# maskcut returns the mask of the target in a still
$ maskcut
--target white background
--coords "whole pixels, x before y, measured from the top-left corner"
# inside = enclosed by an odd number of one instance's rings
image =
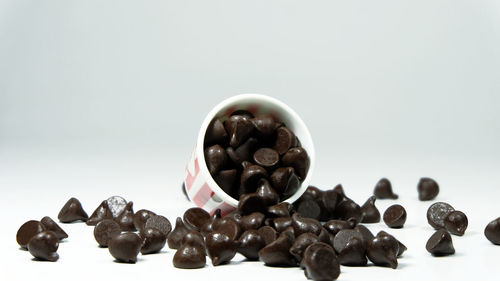
[[[204,117],[212,107],[225,98],[244,92],[256,92],[271,95],[289,104],[303,119],[310,129],[316,148],[317,160],[312,183],[324,189],[342,182],[348,195],[361,204],[367,199],[379,177],[389,177],[408,212],[408,221],[402,230],[388,230],[409,247],[396,270],[371,266],[362,268],[343,267],[339,280],[373,280],[470,279],[495,280],[499,275],[498,260],[500,249],[485,239],[483,230],[487,223],[500,215],[500,144],[500,2],[471,0],[368,1],[45,1],[0,0],[0,202],[2,217],[0,236],[0,280],[123,279],[152,278],[170,279],[247,280],[279,278],[306,280],[301,270],[264,267],[260,262],[239,264],[243,257],[237,256],[232,264],[189,271],[172,268],[173,251],[166,248],[162,254],[141,256],[135,265],[114,263],[107,250],[98,248],[92,236],[92,228],[81,224],[63,225],[71,237],[59,248],[60,259],[57,263],[33,262],[29,253],[19,250],[14,235],[23,222],[48,215],[54,218],[69,197],[78,197],[89,215],[101,201],[112,195],[121,195],[134,202],[135,209],[148,208],[166,216],[172,221],[190,206],[179,192],[185,165]],[[441,185],[439,200],[446,201],[469,216],[469,227],[464,237],[453,237],[456,251],[454,257],[432,258],[425,250],[425,242],[433,232],[426,222],[425,213],[431,202],[417,201],[416,184],[421,176],[434,177]],[[376,203],[381,212],[396,201],[380,201]],[[381,223],[368,226],[375,232],[388,229]]]

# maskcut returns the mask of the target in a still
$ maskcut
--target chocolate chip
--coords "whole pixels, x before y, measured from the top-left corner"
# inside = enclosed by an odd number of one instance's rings
[[[467,217],[463,212],[459,211],[453,211],[447,215],[444,220],[444,225],[446,230],[450,232],[452,234],[460,236],[463,236],[468,225],[468,221]]]
[[[141,209],[134,214],[133,223],[134,223],[134,227],[139,231],[143,229],[144,225],[148,219],[152,216],[157,215],[153,212],[148,210],[142,209]]]
[[[204,144],[205,146],[209,145],[214,144],[226,145],[228,142],[228,135],[225,129],[223,124],[220,119],[213,119],[207,128],[207,130],[205,134]]]
[[[279,161],[279,154],[274,150],[270,148],[261,148],[257,150],[256,150],[254,154],[253,155],[253,159],[256,164],[262,167],[271,169],[275,167],[278,163]]]
[[[336,234],[334,238],[334,242],[333,246],[336,253],[340,253],[346,246],[349,241],[353,238],[356,238],[362,241],[364,241],[363,236],[361,233],[353,229],[344,229],[342,230],[341,230]]]
[[[339,254],[338,258],[341,265],[350,266],[363,266],[367,264],[366,251],[366,246],[364,242],[358,238],[352,237],[345,246]]]
[[[290,234],[282,233],[276,240],[267,245],[259,251],[259,257],[266,265],[270,266],[285,267],[296,266],[297,262],[295,258],[289,251],[289,250],[293,243],[293,238]]]
[[[221,209],[216,209],[207,222],[201,227],[200,232],[201,234],[205,236],[209,233],[213,231],[213,226],[216,225],[219,220],[221,220]]]
[[[340,197],[338,193],[332,189],[333,190],[327,190],[323,192],[322,193],[320,199],[321,204],[319,204],[321,209],[323,209],[321,218],[322,220],[326,220],[330,219],[335,210],[336,207]]]
[[[309,199],[305,199],[307,200],[302,200],[298,203],[296,212],[298,213],[303,217],[315,219],[319,219],[321,214],[321,209],[317,202],[315,200]]]
[[[109,210],[108,204],[106,200],[104,200],[94,211],[91,215],[86,222],[86,224],[90,226],[94,226],[98,224],[97,223],[105,219],[111,219],[114,217],[113,216],[110,209]]]
[[[373,262],[375,265],[380,266],[390,267],[394,269],[397,268],[398,264],[397,257],[399,249],[399,245],[396,239],[390,236],[384,235],[380,236],[378,235],[369,242],[366,253],[369,260]]]
[[[444,229],[439,229],[430,237],[426,244],[426,250],[434,256],[445,256],[454,254],[455,250],[453,246],[452,239],[450,233]]]
[[[160,215],[156,215],[149,217],[145,224],[144,223],[144,228],[154,228],[159,230],[163,235],[167,236],[170,232],[172,228],[170,221],[165,217]]]
[[[125,208],[121,213],[116,219],[117,223],[121,226],[122,231],[135,231],[136,229],[134,225],[134,221],[133,202],[131,201],[129,202],[128,202]]]
[[[246,161],[250,161],[252,156],[251,152],[252,152],[258,143],[258,140],[255,138],[250,137],[250,138],[237,148],[229,147],[226,150],[226,152],[229,157],[234,164],[240,164]]]
[[[397,253],[397,257],[400,257],[407,249],[407,247],[401,242],[400,241],[390,234],[384,231],[381,231],[377,233],[377,237],[387,236],[388,237],[397,241],[398,246]]]
[[[240,183],[241,181],[241,188],[244,194],[245,193],[253,192],[257,189],[257,185],[260,179],[265,178],[267,178],[267,172],[263,167],[256,165],[252,165],[247,167],[242,171],[241,178]]]
[[[206,242],[206,247],[208,255],[211,259],[214,266],[220,265],[229,262],[235,255],[239,246],[239,242],[235,241],[231,239],[227,235],[215,232],[207,234],[205,244]]]
[[[41,222],[33,220],[30,220],[25,223],[21,226],[17,232],[16,237],[17,243],[22,247],[20,248],[26,249],[28,244],[29,240],[37,234],[42,232],[46,230],[44,226]]]
[[[312,200],[316,201],[321,199],[322,196],[324,191],[314,186],[311,185],[310,184],[300,198],[300,200]]]
[[[50,217],[46,216],[42,218],[40,222],[42,224],[46,230],[51,231],[56,235],[59,240],[61,240],[67,238],[68,238],[68,234],[53,220]]]
[[[374,194],[377,198],[382,199],[397,199],[398,195],[393,193],[391,182],[387,179],[385,178],[381,178],[376,185],[374,190]]]
[[[226,217],[224,218],[219,220],[215,223],[212,225],[213,231],[223,234],[227,235],[230,239],[234,240],[238,239],[241,233],[241,229],[239,225],[235,220]]]
[[[261,227],[263,222],[265,218],[265,215],[259,212],[255,212],[243,217],[242,215],[241,220],[239,226],[243,232],[250,229],[257,229]]]
[[[360,233],[363,238],[363,242],[365,245],[365,250],[368,245],[368,244],[374,237],[374,236],[370,230],[363,225],[357,225],[352,229]]]
[[[169,248],[174,249],[178,249],[181,245],[182,240],[185,235],[189,232],[188,228],[185,226],[181,218],[177,216],[176,221],[176,223],[175,227],[169,235],[167,241]]]
[[[299,261],[300,261],[302,260],[305,249],[311,244],[317,242],[319,242],[319,237],[311,233],[304,233],[300,235],[294,240],[292,247],[291,245],[290,249],[290,253]]]
[[[137,256],[140,251],[142,244],[142,240],[138,234],[131,232],[126,232],[111,237],[110,241],[108,243],[108,248],[110,253],[116,260],[120,262],[131,263],[135,263],[137,260]]]
[[[79,200],[75,198],[70,198],[62,208],[58,214],[58,218],[60,222],[67,223],[74,222],[80,220],[85,221],[89,218],[88,217],[87,213],[83,210],[82,206]]]
[[[307,250],[304,254],[302,265],[303,264],[305,268],[305,274],[309,279],[316,280],[333,280],[337,279],[340,273],[340,266],[336,255],[332,248],[328,246],[322,246],[318,247],[316,243],[309,245],[312,250]]]
[[[267,205],[261,196],[260,196],[256,193],[248,193],[240,196],[240,198],[238,202],[238,211],[242,213],[240,214],[246,215],[255,212],[265,212],[267,208]]]
[[[287,228],[291,226],[292,226],[292,218],[290,217],[281,217],[273,219],[273,224],[276,231],[281,233],[282,232]]]
[[[484,232],[485,237],[492,243],[496,245],[500,245],[500,217],[499,217],[488,224],[485,229]]]
[[[262,237],[265,242],[266,245],[269,244],[277,239],[278,235],[277,231],[273,228],[269,226],[263,226],[258,229],[258,232],[261,237]]]
[[[276,130],[277,137],[276,135],[276,142],[274,148],[277,152],[281,155],[285,154],[289,149],[295,146],[296,146],[296,139],[295,135],[291,130],[284,126],[280,127]]]
[[[324,225],[325,229],[330,233],[334,235],[335,235],[340,231],[346,229],[352,229],[353,227],[348,221],[342,220],[328,220]]]
[[[427,211],[427,219],[429,224],[436,229],[444,228],[445,227],[444,223],[444,219],[452,212],[455,211],[453,207],[447,203],[443,202],[436,202],[429,207]]]
[[[41,260],[54,262],[58,260],[59,256],[57,253],[57,251],[59,244],[59,239],[54,232],[50,231],[44,231],[37,234],[30,239],[27,246],[28,250],[36,259]]]
[[[305,149],[301,147],[295,147],[289,149],[282,157],[283,166],[289,166],[294,168],[296,174],[298,175],[299,179],[304,180],[307,174],[307,171],[309,167],[310,162],[309,157]]]
[[[376,197],[376,196],[372,196],[361,206],[362,218],[361,222],[364,223],[375,223],[380,222],[381,217],[380,213],[376,207],[375,205]]]
[[[244,232],[239,239],[239,243],[238,252],[245,256],[249,260],[258,260],[259,256],[258,255],[258,251],[267,245],[266,241],[264,239],[260,234],[258,230],[251,229]]]
[[[267,138],[271,137],[274,133],[278,125],[272,116],[268,114],[258,116],[254,117],[251,121],[255,128],[255,131],[259,137],[263,138]]]
[[[234,115],[240,116],[245,118],[250,119],[254,118],[254,116],[250,111],[243,109],[238,109],[231,113],[230,116],[236,116]]]
[[[334,214],[335,217],[343,220],[347,220],[350,218],[354,218],[357,222],[361,221],[362,218],[361,207],[356,203],[352,200],[346,197],[337,205],[335,209]]]
[[[289,217],[290,215],[290,211],[289,213],[290,208],[290,204],[286,202],[282,202],[275,205],[270,206],[267,208],[267,212],[268,216],[273,217]]]
[[[227,160],[227,156],[226,152],[222,146],[218,145],[214,145],[205,149],[204,154],[207,167],[211,175],[215,175],[218,172],[223,169],[226,164]]]
[[[404,225],[407,216],[406,211],[403,206],[399,205],[400,204],[395,204],[386,209],[384,213],[383,218],[384,221],[389,227],[394,228],[402,228]]]
[[[107,247],[109,242],[112,237],[120,234],[121,232],[121,228],[119,224],[113,220],[109,219],[104,219],[99,222],[94,228],[93,234],[95,239],[101,248],[102,247]]]
[[[331,235],[323,226],[322,228],[319,235],[318,234],[319,241],[330,244],[331,240]]]
[[[254,129],[254,127],[248,116],[240,115],[232,115],[229,119],[225,121],[225,128],[229,135],[229,142],[230,146],[234,147],[238,147],[242,143],[248,139],[252,133]]]
[[[113,217],[113,218],[117,218],[124,210],[126,208],[127,202],[123,197],[119,196],[112,196],[107,199],[107,203]]]
[[[213,176],[213,178],[219,187],[226,193],[232,196],[233,196],[232,192],[238,177],[236,169],[231,169],[229,170],[223,170],[219,171],[216,175]]]
[[[191,269],[198,268],[202,268],[206,265],[205,246],[202,237],[196,236],[196,234],[201,236],[198,232],[191,231],[184,236],[183,242],[181,246],[174,255],[173,260],[173,265],[178,268]]]
[[[258,185],[256,192],[256,193],[261,199],[264,203],[266,207],[277,204],[279,201],[279,196],[268,181],[268,180],[263,178],[259,180]]]
[[[292,225],[296,236],[300,235],[303,233],[308,233],[306,232],[312,233],[316,235],[320,234],[322,228],[321,223],[317,220],[309,218],[305,218],[301,217],[298,213],[295,213],[292,217]]]
[[[147,254],[156,253],[162,250],[166,243],[167,237],[167,236],[159,230],[155,228],[149,228],[145,227],[140,233],[140,235],[143,241],[143,244],[140,251],[143,254]]]
[[[420,179],[417,188],[419,195],[419,200],[424,201],[432,200],[438,195],[439,191],[439,186],[436,181],[430,178],[425,178],[425,177]]]
[[[197,207],[193,207],[185,211],[184,215],[183,216],[183,220],[186,226],[190,229],[196,230],[199,231],[204,224],[208,221],[210,217],[209,213],[202,209]]]

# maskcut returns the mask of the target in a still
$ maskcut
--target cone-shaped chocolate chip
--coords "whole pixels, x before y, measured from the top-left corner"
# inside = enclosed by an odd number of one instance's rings
[[[315,219],[319,219],[321,214],[321,209],[318,203],[313,199],[304,199],[306,200],[302,200],[299,202],[297,204],[296,212],[302,216],[302,217]]]
[[[338,258],[341,265],[350,266],[363,266],[367,264],[366,252],[366,248],[363,241],[356,237],[352,237],[347,243],[344,248],[339,254]]]
[[[137,256],[139,253],[143,242],[139,235],[135,233],[131,232],[126,232],[111,237],[111,238],[108,244],[108,248],[110,253],[116,260],[120,262],[131,263],[135,263],[137,260]]]
[[[278,236],[278,235],[277,231],[273,228],[269,226],[263,226],[258,229],[258,230],[259,235],[262,237],[265,242],[266,246],[267,245],[276,240]]]
[[[30,220],[23,224],[19,229],[16,235],[16,237],[17,243],[22,247],[20,248],[26,249],[29,241],[32,237],[39,233],[43,232],[45,229],[44,225],[41,222],[33,220]]]
[[[239,242],[231,239],[227,235],[215,232],[207,234],[205,244],[206,242],[206,247],[208,255],[211,259],[214,266],[220,265],[229,262],[235,255],[239,246]]]
[[[249,229],[257,229],[261,227],[264,221],[265,217],[266,216],[262,213],[258,212],[255,212],[245,216],[242,216],[240,222],[239,226],[243,232]]]
[[[229,157],[233,163],[238,165],[241,164],[246,161],[250,161],[252,157],[251,153],[254,149],[258,143],[258,139],[254,138],[251,137],[238,147],[236,148],[230,147],[226,148],[226,152]]]
[[[255,128],[255,131],[260,138],[268,138],[272,136],[274,134],[277,127],[277,124],[272,116],[267,114],[263,114],[265,115],[260,115],[255,117],[251,119],[251,121]]]
[[[397,241],[398,246],[397,253],[397,257],[400,257],[407,249],[407,247],[401,242],[400,241],[390,234],[384,231],[381,231],[377,233],[377,237],[387,236],[388,237]]]
[[[322,210],[322,220],[327,220],[331,218],[333,214],[338,202],[340,202],[338,197],[340,197],[338,193],[332,189],[332,190],[323,191],[320,199],[321,205],[320,203],[320,208],[325,210]]]
[[[183,218],[184,224],[190,229],[200,231],[201,227],[206,223],[207,223],[210,218],[210,214],[204,210],[200,208],[196,207],[194,207],[185,211]]]
[[[258,183],[261,178],[267,178],[268,175],[266,170],[262,167],[257,165],[253,165],[246,167],[242,172],[240,181],[241,185],[241,187],[240,187],[243,191],[243,193],[247,193],[254,192],[257,188]]]
[[[500,217],[492,221],[485,227],[484,234],[487,239],[492,243],[496,245],[500,245]]]
[[[356,238],[363,242],[364,240],[363,236],[360,232],[353,229],[343,229],[345,230],[341,230],[335,235],[334,239],[334,243],[333,246],[336,253],[340,253],[346,246],[349,241],[353,238]]]
[[[290,217],[281,217],[273,219],[273,224],[276,231],[281,233],[282,232],[287,228],[291,226],[292,226],[292,218]]]
[[[211,175],[215,175],[218,172],[223,169],[227,162],[227,156],[226,152],[222,146],[218,145],[214,145],[205,149],[204,153],[207,166],[208,169]]]
[[[311,233],[304,233],[296,237],[296,238],[290,249],[290,253],[298,260],[296,261],[300,261],[302,260],[305,249],[311,244],[317,242],[319,242],[319,237]]]
[[[438,195],[439,191],[439,186],[436,181],[430,178],[425,178],[425,177],[420,179],[417,188],[419,196],[419,200],[424,201],[433,200]]]
[[[289,149],[295,146],[296,146],[296,138],[294,134],[291,130],[284,126],[280,127],[276,130],[276,142],[274,148],[277,152],[281,155],[285,154]]]
[[[376,197],[377,196],[372,196],[361,206],[362,218],[362,223],[375,223],[380,222],[381,216],[380,212],[379,211],[375,205]]]
[[[47,230],[54,232],[54,233],[58,238],[60,240],[67,238],[68,238],[68,234],[53,220],[50,217],[46,216],[42,218],[40,222],[45,228]]]
[[[347,229],[352,229],[352,225],[348,222],[344,220],[328,220],[324,225],[325,229],[327,229],[330,234],[336,235],[340,230]]]
[[[309,218],[305,218],[301,217],[298,213],[295,213],[292,217],[292,225],[296,236],[300,235],[303,233],[312,233],[316,235],[320,234],[322,228],[321,223],[317,220]]]
[[[362,217],[361,207],[356,203],[352,200],[346,197],[337,205],[335,209],[334,214],[335,217],[343,220],[347,220],[351,218],[354,218],[357,222],[361,221]]]
[[[181,245],[182,239],[189,231],[187,227],[184,224],[181,218],[177,216],[175,227],[169,235],[167,241],[169,248],[174,249],[178,249]]]
[[[324,191],[314,186],[310,185],[309,185],[306,190],[302,195],[300,198],[300,200],[316,200],[314,201],[320,200],[322,196]]]
[[[86,222],[87,225],[92,225],[94,226],[99,222],[105,219],[112,219],[113,217],[111,211],[108,206],[107,200],[104,200],[94,211],[91,215]]]
[[[377,236],[368,243],[367,251],[366,252],[368,259],[378,266],[383,266],[390,267],[394,269],[397,268],[398,263],[397,260],[397,256],[399,248],[398,242],[393,237],[387,236]]]
[[[131,201],[129,202],[128,202],[125,208],[119,216],[115,219],[120,226],[123,232],[124,231],[135,231],[136,229],[134,225],[134,221],[133,202]]]
[[[67,202],[62,208],[59,213],[58,216],[59,221],[64,223],[68,223],[80,220],[85,221],[89,218],[87,214],[83,209],[81,204],[79,200],[75,198],[70,198]]]
[[[332,189],[339,195],[338,202],[341,202],[345,197],[346,199],[346,195],[342,185],[340,184],[337,185]]]
[[[213,119],[207,128],[207,130],[205,134],[205,138],[204,143],[205,146],[215,144],[223,145],[227,145],[228,141],[228,135],[221,120],[216,118],[217,119]]]
[[[323,227],[322,228],[319,235],[318,234],[319,241],[329,244],[331,241],[329,232]]]
[[[289,166],[294,168],[296,174],[298,175],[299,179],[304,180],[307,174],[310,162],[309,157],[305,149],[301,147],[295,147],[289,149],[282,157],[282,162],[283,166]]]
[[[297,261],[294,256],[290,254],[289,250],[293,243],[293,237],[286,233],[282,233],[276,240],[267,245],[259,251],[259,257],[265,264],[269,266],[288,267],[297,265]]]
[[[203,268],[206,264],[205,247],[202,236],[200,239],[193,231],[186,234],[184,238],[181,246],[174,255],[173,260],[173,265],[178,268],[190,269],[199,268]],[[200,237],[201,235],[198,233]]]
[[[258,260],[259,256],[258,255],[259,250],[266,246],[266,242],[262,236],[260,235],[258,230],[252,229],[244,232],[239,239],[239,243],[238,252],[245,256],[249,260]]]
[[[144,225],[149,218],[150,217],[156,215],[154,212],[148,210],[142,209],[141,209],[134,214],[133,223],[134,221],[134,227],[139,231],[143,229]]]
[[[395,204],[386,209],[383,216],[384,221],[389,227],[394,228],[402,228],[404,225],[407,216],[406,211],[403,206],[402,206],[398,204]]]
[[[222,170],[220,171],[215,175],[213,177],[218,186],[226,193],[230,195],[233,195],[233,188],[237,181],[237,170],[235,169],[231,169],[229,170]]]
[[[216,209],[207,222],[201,227],[200,232],[201,234],[205,236],[209,233],[213,231],[213,226],[217,224],[220,219],[221,221],[221,209]]]
[[[278,153],[274,150],[273,149],[264,147],[264,148],[257,149],[253,155],[253,159],[256,164],[260,166],[265,168],[272,169],[277,166],[280,159]]]
[[[452,234],[460,236],[463,236],[468,225],[468,221],[467,217],[463,212],[459,211],[453,211],[447,215],[444,220],[445,229],[451,233]]]
[[[111,211],[113,218],[117,218],[123,211],[126,208],[127,202],[123,197],[119,196],[111,196],[106,200],[110,211]]]
[[[238,239],[241,233],[241,230],[239,224],[234,221],[233,219],[228,218],[224,218],[219,220],[218,220],[213,224],[212,228],[215,232],[227,235],[230,239],[234,240]]]
[[[430,225],[436,229],[444,228],[445,227],[444,222],[445,219],[450,213],[454,211],[453,207],[447,203],[443,202],[438,202],[434,203],[428,208],[427,213],[427,220]]]
[[[322,242],[317,242],[310,244],[305,250],[303,256],[307,255],[307,256],[311,254],[311,252],[315,251],[320,248],[327,247],[331,248],[333,251],[333,247],[330,244]],[[300,268],[305,269],[305,263],[304,265],[305,260],[303,259],[302,259],[299,265],[300,265]],[[335,254],[335,251],[334,252]]]
[[[225,121],[225,128],[229,135],[229,142],[230,146],[234,148],[237,147],[245,141],[250,137],[254,129],[254,127],[248,116],[240,115],[232,115],[229,119]]]
[[[100,247],[107,247],[109,242],[113,236],[119,235],[121,232],[121,228],[119,224],[113,220],[111,219],[105,219],[101,221],[95,226],[94,232],[93,232],[95,240],[96,240]]]
[[[246,215],[255,212],[259,212],[264,213],[266,210],[268,205],[266,203],[263,198],[256,193],[249,193],[241,195],[238,204],[238,210],[242,215]]]
[[[337,258],[335,253],[331,247],[327,246],[318,247],[317,248],[316,243],[309,246],[313,249],[305,252],[302,263],[305,268],[305,274],[309,279],[316,280],[336,280],[340,273],[340,266]]]
[[[159,230],[154,228],[144,228],[140,233],[140,235],[143,240],[143,244],[140,250],[142,254],[147,254],[156,253],[162,250],[166,243],[167,237],[167,236]]]
[[[58,260],[59,256],[57,253],[57,251],[59,244],[59,239],[54,232],[50,231],[44,231],[37,234],[31,238],[27,246],[28,249],[31,255],[40,260],[50,261],[54,262]]]
[[[289,217],[290,215],[290,211],[289,213],[290,208],[290,204],[286,202],[282,202],[275,205],[269,206],[267,209],[267,214],[271,217]]]
[[[365,247],[365,250],[369,243],[374,237],[374,236],[370,230],[363,225],[357,225],[352,229],[360,233],[363,238],[363,242]]]
[[[451,236],[447,230],[443,229],[439,229],[430,237],[426,244],[426,250],[434,256],[444,256],[451,255],[455,253],[455,249],[454,249]]]
[[[384,178],[381,178],[376,185],[374,190],[374,194],[377,198],[382,199],[397,199],[398,195],[394,193],[393,192],[391,183],[388,179]]]
[[[171,223],[170,222],[166,217],[159,215],[154,215],[156,216],[151,216],[146,222],[144,226],[144,228],[153,228],[157,229],[161,232],[166,236],[168,236],[168,235],[172,229]]]
[[[258,187],[257,188],[256,193],[263,201],[267,209],[267,206],[271,206],[277,204],[279,201],[279,196],[277,192],[273,189],[271,185],[267,179],[260,179],[258,183]]]

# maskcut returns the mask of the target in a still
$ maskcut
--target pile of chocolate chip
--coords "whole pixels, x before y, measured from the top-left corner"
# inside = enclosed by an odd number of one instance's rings
[[[212,120],[207,129],[204,141],[204,151],[205,161],[209,171],[215,181],[225,192],[237,200],[244,201],[255,196],[259,181],[264,180],[278,199],[285,200],[295,193],[306,176],[309,168],[309,157],[306,150],[302,147],[299,140],[291,130],[268,114],[253,116],[250,112],[243,110],[236,110],[224,121],[218,118]]]

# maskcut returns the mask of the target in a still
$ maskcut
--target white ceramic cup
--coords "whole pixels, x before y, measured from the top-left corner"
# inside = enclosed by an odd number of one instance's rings
[[[255,115],[265,114],[269,114],[286,125],[299,139],[302,147],[306,150],[310,159],[310,164],[306,177],[302,182],[300,186],[292,196],[284,201],[292,203],[296,200],[304,193],[308,186],[314,169],[315,157],[314,147],[311,136],[305,124],[295,112],[288,106],[284,103],[274,98],[259,94],[241,94],[227,99],[221,102],[210,111],[204,120],[201,126],[196,143],[186,168],[186,176],[184,182],[184,187],[189,198],[197,207],[201,207],[211,214],[217,209],[221,209],[222,216],[234,211],[238,205],[238,201],[226,193],[219,187],[210,174],[205,162],[204,153],[204,141],[206,131],[211,121],[215,118],[227,119],[234,110],[246,110]]]

